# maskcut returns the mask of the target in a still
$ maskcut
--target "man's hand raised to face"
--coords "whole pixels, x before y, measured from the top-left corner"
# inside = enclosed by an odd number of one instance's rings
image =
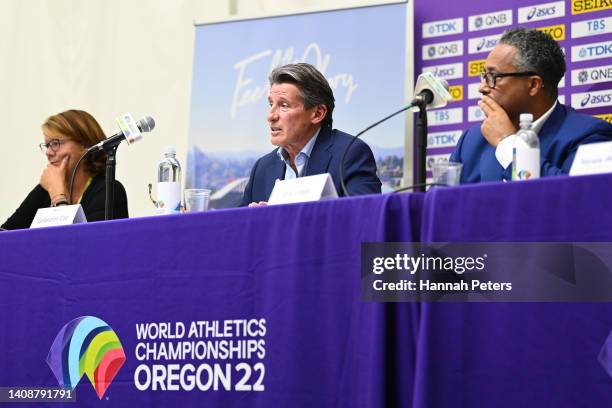
[[[481,126],[481,132],[485,138],[493,147],[497,147],[498,143],[504,138],[510,135],[515,134],[518,130],[512,122],[504,109],[489,96],[485,95],[479,102],[478,105],[483,111],[486,117]]]

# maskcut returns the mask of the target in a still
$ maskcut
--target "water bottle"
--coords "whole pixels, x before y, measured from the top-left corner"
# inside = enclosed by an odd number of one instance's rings
[[[535,179],[540,177],[540,146],[539,139],[536,133],[532,128],[533,119],[533,115],[529,113],[524,113],[520,115],[520,129],[515,138],[513,150],[512,173],[512,180],[520,180]]]
[[[172,214],[180,212],[181,200],[181,168],[179,163],[176,158],[176,148],[173,146],[166,146],[164,153],[164,157],[159,164],[158,169],[157,198],[157,214]]]

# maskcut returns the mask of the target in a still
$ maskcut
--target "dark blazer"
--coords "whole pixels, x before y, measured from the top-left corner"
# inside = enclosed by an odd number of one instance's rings
[[[541,166],[541,177],[569,173],[578,145],[612,140],[612,124],[585,114],[579,113],[572,108],[558,103],[538,134],[540,142]],[[449,160],[463,163],[461,175],[461,183],[467,183],[489,181],[511,180],[511,165],[504,170],[495,157],[495,148],[488,143],[480,131],[480,125],[475,125],[466,131],[459,140],[455,150]]]
[[[352,136],[335,129],[321,128],[303,175],[307,176],[327,173],[331,174],[336,189],[341,197],[342,191],[339,174],[339,166],[342,154],[352,139]],[[376,173],[376,165],[372,151],[364,141],[357,140],[347,154],[344,165],[344,176],[347,189],[351,195],[372,194],[381,192],[381,183]],[[277,155],[276,149],[257,160],[251,171],[249,180],[243,196],[242,207],[252,202],[267,201],[273,189],[276,179],[284,179],[286,165]]]

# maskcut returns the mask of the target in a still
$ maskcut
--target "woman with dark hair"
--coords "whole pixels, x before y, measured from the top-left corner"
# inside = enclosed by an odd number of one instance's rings
[[[88,221],[99,221],[105,219],[105,199],[106,193],[104,169],[107,155],[103,152],[91,153],[78,168],[75,178],[72,197],[69,197],[69,188],[70,178],[78,160],[88,148],[105,139],[105,135],[95,118],[85,111],[77,110],[70,110],[49,117],[42,126],[44,141],[39,146],[49,162],[43,171],[38,185],[33,189],[15,212],[1,227],[5,229],[14,229],[29,228],[38,209],[53,206],[65,205],[71,202],[75,204],[80,203]],[[127,196],[124,187],[116,180],[114,186],[114,218],[128,218]]]

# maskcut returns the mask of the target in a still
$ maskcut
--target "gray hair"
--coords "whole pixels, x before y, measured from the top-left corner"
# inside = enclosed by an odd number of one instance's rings
[[[543,80],[544,88],[551,97],[556,99],[558,95],[558,83],[565,74],[566,68],[565,57],[561,48],[557,42],[549,35],[536,29],[518,28],[514,29],[510,29],[504,32],[499,42],[505,44],[515,47],[517,51],[513,60],[513,63],[517,69],[536,72]]]
[[[289,64],[275,68],[268,77],[270,86],[277,84],[287,83],[291,83],[297,86],[300,92],[300,96],[306,109],[323,104],[327,107],[327,112],[322,124],[323,127],[332,127],[332,113],[335,106],[335,101],[332,89],[323,74],[313,66],[307,63],[297,63],[295,64]]]

